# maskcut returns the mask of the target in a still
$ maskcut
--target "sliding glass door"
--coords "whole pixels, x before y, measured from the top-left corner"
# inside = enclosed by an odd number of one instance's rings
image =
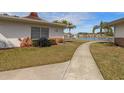
[[[31,27],[31,38],[35,40],[37,40],[41,38],[41,37],[48,38],[49,38],[49,28],[44,28],[40,27],[42,28],[38,27]]]
[[[38,27],[31,27],[31,38],[35,40],[38,40],[40,37],[40,28]]]
[[[41,37],[49,38],[49,28],[41,28],[40,38]]]

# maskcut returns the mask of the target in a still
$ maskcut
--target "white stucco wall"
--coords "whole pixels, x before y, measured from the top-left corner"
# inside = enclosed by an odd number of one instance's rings
[[[27,37],[31,35],[31,29],[29,25],[18,23],[0,23],[0,33],[2,34],[7,38],[16,38]]]
[[[18,24],[14,23],[6,23],[0,22],[0,33],[2,34],[7,38],[11,39],[15,38],[30,37],[31,35],[31,28],[32,26],[35,27],[35,26],[37,27],[41,27],[43,26],[36,25],[31,25],[27,24],[26,26],[26,24],[16,23]],[[64,29],[60,27],[48,27],[49,29],[49,38],[58,38],[56,37],[63,38],[64,36]],[[58,30],[59,31],[56,30],[57,28]]]
[[[124,38],[124,23],[120,24],[114,26],[115,33],[115,37],[120,38]]]
[[[30,37],[31,33],[31,30],[30,25],[28,25],[20,23],[14,23],[4,22],[0,22],[0,34],[1,34],[6,38],[8,39],[9,45],[7,46],[11,47],[20,47],[20,41],[17,39],[25,37]],[[11,42],[11,46],[10,45]]]
[[[64,38],[64,29],[59,27],[60,28],[56,27],[50,27],[49,32],[49,38]]]
[[[37,25],[28,24],[18,23],[14,23],[4,22],[0,22],[0,34],[7,39],[8,39],[8,40],[13,46],[14,47],[19,47],[20,45],[20,43],[18,39],[21,38],[27,37],[31,37],[31,27],[43,27],[45,26]],[[63,30],[65,29],[58,27],[48,27],[49,29],[49,38],[64,38],[64,31]],[[57,28],[58,30],[59,31],[56,30]]]

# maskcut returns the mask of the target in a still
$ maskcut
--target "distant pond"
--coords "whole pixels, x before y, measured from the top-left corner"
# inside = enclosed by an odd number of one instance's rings
[[[78,38],[81,40],[85,40],[92,41],[99,40],[112,41],[114,39],[112,38]]]

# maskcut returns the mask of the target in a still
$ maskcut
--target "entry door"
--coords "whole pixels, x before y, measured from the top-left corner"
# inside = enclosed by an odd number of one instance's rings
[[[41,28],[40,38],[41,37],[49,38],[49,28]]]

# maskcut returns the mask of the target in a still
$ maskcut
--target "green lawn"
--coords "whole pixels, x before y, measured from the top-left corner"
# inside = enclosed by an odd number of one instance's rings
[[[97,64],[100,69],[101,73],[103,74],[104,78],[105,79],[109,80],[124,79],[124,48],[116,46],[111,43],[94,43],[96,44],[92,44],[91,47],[91,51],[95,60]]]
[[[40,48],[36,47],[28,48],[20,48],[4,50],[0,50],[0,71],[10,70],[15,69],[28,67],[35,66],[43,65],[48,64],[58,63],[67,61],[71,59],[77,47],[81,44],[85,42],[86,41],[74,41],[72,42],[67,42],[63,45],[59,45],[48,47]]]

